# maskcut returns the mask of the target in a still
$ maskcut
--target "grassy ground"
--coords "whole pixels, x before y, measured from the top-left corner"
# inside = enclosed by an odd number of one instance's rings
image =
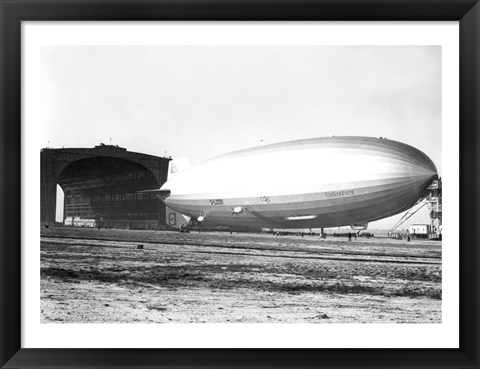
[[[42,322],[322,322],[346,323],[351,322],[441,323],[441,243],[422,241],[408,243],[396,240],[382,239],[359,240],[350,242],[344,239],[305,237],[218,233],[182,233],[170,232],[52,228],[42,229],[41,256]]]

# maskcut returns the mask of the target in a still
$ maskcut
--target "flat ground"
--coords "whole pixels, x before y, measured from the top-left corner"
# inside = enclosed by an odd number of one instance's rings
[[[262,322],[273,323],[441,323],[441,243],[430,241],[404,241],[385,239],[365,239],[351,240],[329,237],[325,241],[316,236],[276,236],[261,234],[198,233],[60,228],[41,229],[41,322],[46,323],[117,323],[121,322],[164,323]]]

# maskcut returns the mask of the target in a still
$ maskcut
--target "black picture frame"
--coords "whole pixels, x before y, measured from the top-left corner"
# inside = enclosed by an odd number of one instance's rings
[[[268,367],[291,368],[317,367],[322,368],[394,368],[480,368],[479,348],[479,269],[479,191],[480,39],[480,6],[477,0],[256,0],[159,0],[119,1],[97,0],[72,1],[42,0],[0,0],[1,24],[1,61],[0,188],[1,284],[0,331],[0,364],[2,368],[93,368],[157,367],[162,368],[264,368]],[[21,21],[139,21],[162,20],[205,20],[296,21],[300,20],[357,21],[459,21],[460,29],[460,258],[460,349],[452,349],[25,349],[21,348],[21,68]]]

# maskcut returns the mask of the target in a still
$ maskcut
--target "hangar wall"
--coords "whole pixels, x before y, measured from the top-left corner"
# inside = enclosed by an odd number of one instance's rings
[[[155,195],[139,192],[144,190],[157,189],[167,180],[168,164],[171,159],[133,152],[118,146],[101,144],[92,148],[41,149],[41,223],[54,223],[56,211],[56,189],[57,183],[61,186],[65,194],[64,207],[64,218],[89,219],[95,219],[97,223],[104,227],[137,228],[152,228],[165,227],[165,206]]]

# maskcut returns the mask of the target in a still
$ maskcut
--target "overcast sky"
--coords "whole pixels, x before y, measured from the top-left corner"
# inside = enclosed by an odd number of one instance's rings
[[[48,46],[41,49],[41,103],[40,121],[42,129],[38,147],[92,147],[102,142],[115,144],[133,151],[174,158],[188,158],[194,163],[231,151],[270,143],[321,136],[356,135],[382,137],[407,143],[425,152],[435,162],[440,174],[442,170],[441,123],[441,46],[129,46]],[[388,219],[370,225],[379,228],[389,228],[396,220]],[[411,222],[429,222],[426,210]]]

